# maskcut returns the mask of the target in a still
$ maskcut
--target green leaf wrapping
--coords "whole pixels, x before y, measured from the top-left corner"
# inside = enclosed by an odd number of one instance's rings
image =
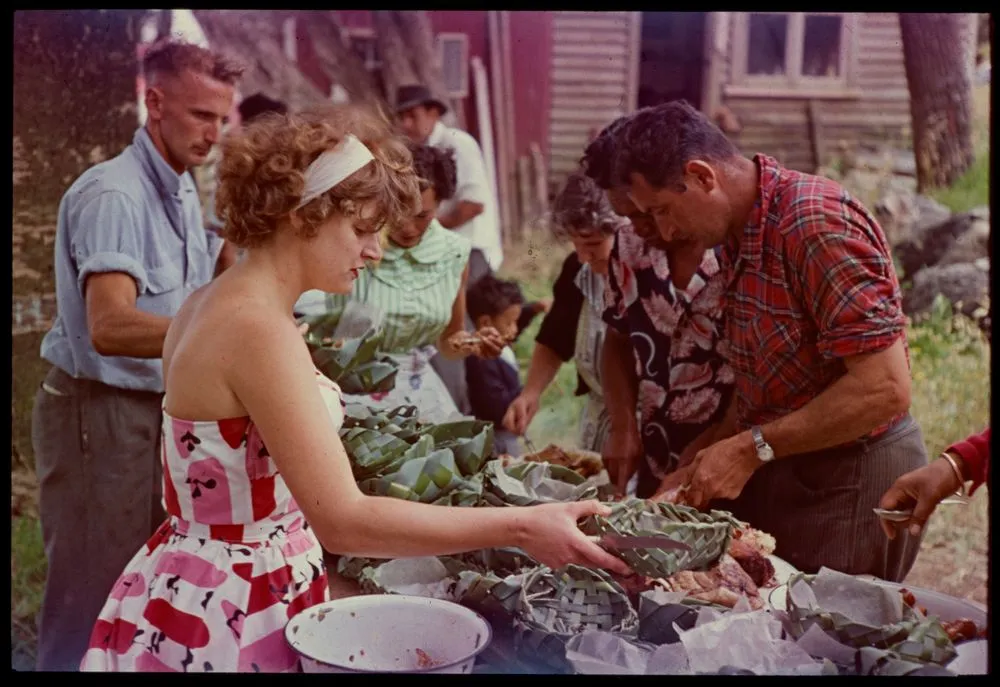
[[[598,489],[571,469],[554,464],[526,462],[504,468],[500,460],[492,460],[485,466],[484,475],[483,501],[490,506],[527,506],[545,503],[578,501],[597,498]]]
[[[480,472],[487,459],[493,453],[494,433],[492,423],[476,420],[464,420],[429,426],[423,434],[432,438],[437,449],[449,449],[454,455],[456,463],[464,476],[470,477]]]
[[[368,494],[383,496],[390,496],[407,500],[431,503],[457,489],[464,488],[468,489],[473,488],[462,476],[451,451],[443,449],[434,451],[426,456],[413,458],[402,463],[399,469],[393,473],[359,482],[359,489]]]
[[[377,411],[352,403],[345,410],[345,419],[340,434],[351,463],[354,476],[365,493],[443,505],[470,506],[480,505],[483,485],[480,467],[491,454],[493,442],[492,424],[478,421],[464,421],[435,425],[424,425],[417,420],[415,406],[402,406],[389,411]]]
[[[799,603],[791,590],[797,583],[804,583],[811,588],[818,575],[796,573],[789,577],[786,607],[792,632],[797,639],[813,625],[817,625],[830,636],[845,645],[860,649],[866,648],[888,651],[891,659],[921,663],[945,664],[957,655],[954,646],[937,617],[924,617],[912,608],[900,601],[901,616],[898,621],[874,626],[851,618],[839,612],[822,608],[819,603]],[[849,583],[860,587],[872,585],[877,583],[853,577]]]
[[[673,549],[627,549],[613,552],[640,574],[653,578],[667,577],[681,570],[707,568],[717,560],[728,548],[733,531],[742,524],[729,513],[715,510],[705,513],[683,505],[651,502],[633,497],[611,505],[612,513],[607,516],[590,516],[582,524],[583,531],[592,536],[602,535],[647,536],[666,535],[691,547],[689,551]]]
[[[564,672],[569,667],[565,659],[565,643],[572,636],[581,632],[602,630],[635,637],[638,627],[638,618],[624,590],[604,571],[571,565],[556,572],[545,566],[539,566],[521,574],[501,578],[490,571],[484,574],[470,571],[461,573],[458,587],[461,603],[494,616],[499,610],[512,618],[515,630],[515,642],[520,653],[534,660],[540,660],[551,667]]]
[[[304,317],[299,321],[310,324],[305,339],[315,366],[325,375],[338,384],[345,393],[356,394],[392,391],[395,385],[398,366],[389,356],[379,355],[378,350],[383,338],[381,330],[372,328],[360,337],[331,341],[339,318],[327,315]]]

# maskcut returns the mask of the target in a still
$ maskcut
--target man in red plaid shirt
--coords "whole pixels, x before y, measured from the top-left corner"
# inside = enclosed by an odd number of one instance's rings
[[[899,582],[909,570],[919,549],[919,535],[886,539],[872,510],[897,477],[926,463],[927,457],[919,427],[910,415],[910,374],[900,290],[884,234],[869,212],[836,182],[784,168],[773,158],[759,154],[748,160],[707,117],[685,103],[673,102],[635,112],[620,135],[615,174],[640,210],[653,214],[663,240],[698,239],[708,246],[721,245],[729,283],[726,306],[727,355],[736,375],[734,399],[725,418],[693,442],[681,458],[681,468],[665,478],[659,493],[680,490],[680,500],[700,508],[721,507],[776,537],[778,555],[807,573],[825,566],[852,574],[870,574]]]

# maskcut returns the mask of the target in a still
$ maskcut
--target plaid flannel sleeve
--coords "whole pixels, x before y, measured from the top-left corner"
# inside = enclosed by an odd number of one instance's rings
[[[824,197],[803,204],[793,218],[791,225],[783,228],[792,286],[804,307],[810,314],[818,330],[817,348],[825,358],[840,358],[881,351],[889,347],[903,334],[906,319],[902,310],[900,288],[884,238],[873,219],[850,199]]]

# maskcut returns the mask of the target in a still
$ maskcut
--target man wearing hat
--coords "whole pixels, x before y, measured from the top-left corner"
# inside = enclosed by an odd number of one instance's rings
[[[415,143],[454,150],[457,169],[457,189],[454,197],[441,203],[437,219],[444,227],[457,232],[470,239],[473,249],[470,259],[470,286],[484,271],[481,258],[485,258],[489,269],[494,271],[500,268],[503,257],[495,199],[480,146],[472,136],[462,130],[446,126],[440,119],[449,109],[442,101],[433,96],[425,85],[405,85],[397,89],[395,109],[401,129]]]

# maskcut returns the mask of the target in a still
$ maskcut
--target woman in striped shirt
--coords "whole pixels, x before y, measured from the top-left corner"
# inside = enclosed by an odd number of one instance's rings
[[[438,204],[453,195],[456,189],[456,167],[453,151],[427,146],[412,146],[414,166],[421,181],[422,210],[412,221],[390,230],[381,263],[361,273],[350,295],[306,292],[296,306],[296,312],[308,315],[325,314],[342,315],[349,301],[360,304],[376,319],[381,319],[383,340],[380,349],[399,364],[395,388],[388,392],[352,395],[344,394],[345,401],[379,409],[389,409],[404,405],[415,405],[422,422],[438,423],[459,417],[460,413],[446,387],[429,362],[436,351],[453,360],[465,355],[448,343],[449,337],[464,329],[466,308],[465,295],[471,245],[468,239],[443,227],[435,218]],[[484,341],[483,357],[499,357],[504,345],[503,337],[491,327],[478,332]]]

